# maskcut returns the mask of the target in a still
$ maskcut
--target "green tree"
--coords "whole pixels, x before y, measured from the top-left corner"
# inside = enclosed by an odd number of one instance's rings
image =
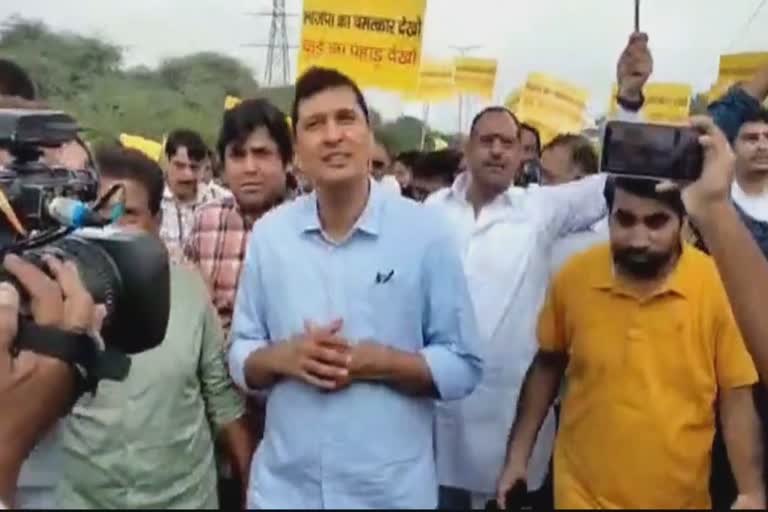
[[[123,67],[122,50],[117,46],[97,38],[50,30],[44,23],[15,17],[7,21],[0,32],[0,55],[13,59],[30,72],[38,87],[40,95],[50,107],[72,113],[84,128],[88,139],[94,142],[116,139],[120,133],[131,133],[159,140],[170,130],[181,127],[198,130],[209,144],[214,144],[222,115],[225,97],[230,95],[242,98],[263,97],[271,101],[289,115],[295,91],[293,86],[261,88],[255,79],[252,70],[236,59],[209,51],[165,60],[156,69],[140,66],[127,69]],[[419,147],[421,122],[413,118],[402,118],[392,123],[383,123],[379,112],[371,111],[372,126],[385,132],[396,148],[409,149]]]

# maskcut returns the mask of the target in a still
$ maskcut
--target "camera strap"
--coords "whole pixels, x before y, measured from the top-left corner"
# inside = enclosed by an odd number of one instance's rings
[[[131,360],[126,354],[109,349],[101,350],[97,341],[87,334],[70,332],[50,327],[45,327],[37,325],[28,319],[20,318],[18,332],[14,346],[15,351],[27,350],[58,359],[70,365],[76,373],[78,397],[85,392],[95,392],[99,381],[104,379],[120,381],[126,378],[130,370]]]

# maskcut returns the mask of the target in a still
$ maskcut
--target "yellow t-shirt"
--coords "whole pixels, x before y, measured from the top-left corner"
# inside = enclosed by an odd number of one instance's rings
[[[641,300],[615,281],[609,245],[601,245],[573,258],[554,279],[539,319],[538,334],[541,350],[568,352],[570,357],[566,375],[568,383],[555,452],[555,503],[557,508],[711,508],[708,487],[712,444],[715,428],[715,406],[718,390],[749,386],[757,381],[756,371],[738,330],[716,268],[709,257],[690,246],[685,247],[678,264],[664,286],[652,297]]]

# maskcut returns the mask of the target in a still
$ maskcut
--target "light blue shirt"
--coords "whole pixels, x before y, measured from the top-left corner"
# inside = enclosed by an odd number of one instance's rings
[[[349,237],[343,243],[332,243],[322,233],[314,193],[276,209],[255,224],[250,240],[234,312],[229,359],[233,379],[248,392],[243,368],[247,357],[254,351],[303,332],[305,319],[322,326],[339,317],[344,321],[342,335],[352,342],[370,338],[403,351],[423,354],[442,400],[457,400],[470,394],[482,375],[482,362],[476,353],[477,329],[458,250],[449,227],[436,213],[416,203],[393,194],[372,181],[369,202]],[[380,383],[356,383],[342,391],[327,393],[293,379],[282,379],[268,391],[265,433],[251,466],[248,507],[309,509],[350,508],[366,509],[405,508],[434,509],[438,505],[434,447],[434,400],[408,396]]]

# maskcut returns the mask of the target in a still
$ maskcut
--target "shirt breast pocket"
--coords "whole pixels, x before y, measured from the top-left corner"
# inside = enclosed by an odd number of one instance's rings
[[[385,272],[375,273],[375,278],[370,281],[367,287],[366,298],[364,309],[365,327],[370,333],[362,338],[370,338],[374,340],[404,350],[421,348],[421,326],[420,322],[422,307],[418,284],[408,275],[397,275],[396,269]]]

